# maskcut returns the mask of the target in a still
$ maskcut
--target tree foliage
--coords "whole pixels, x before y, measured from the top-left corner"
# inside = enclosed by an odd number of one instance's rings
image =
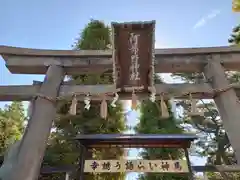
[[[240,12],[240,0],[232,0],[232,10],[235,12]]]
[[[125,121],[123,113],[123,108],[121,103],[117,103],[117,107],[113,108],[108,103],[108,115],[107,119],[100,118],[100,102],[96,102],[92,101],[90,110],[85,110],[83,102],[78,102],[77,109],[77,115],[72,116],[68,114],[69,107],[71,102],[64,102],[59,104],[58,115],[60,117],[55,120],[54,131],[51,135],[44,160],[43,165],[59,166],[64,165],[77,165],[79,157],[79,149],[76,145],[76,142],[69,140],[79,134],[120,133],[122,133],[125,129]],[[96,20],[91,20],[85,27],[74,45],[74,49],[79,50],[103,50],[109,48],[110,40],[110,30],[103,22]],[[89,75],[81,75],[69,77],[69,81],[78,84],[87,85],[92,84],[107,84],[112,83],[112,77],[106,74],[96,74],[93,73]],[[123,150],[120,148],[114,148],[110,149],[94,149],[87,153],[87,159],[116,159],[123,155]],[[120,173],[112,174],[107,173],[95,174],[90,174],[85,174],[84,180],[91,180],[97,179],[98,180],[110,180],[114,179],[119,180],[125,179],[125,175]],[[59,179],[63,178],[64,174],[53,174],[55,175],[42,176],[41,179]],[[72,178],[76,178],[74,174]]]
[[[158,102],[154,103],[149,100],[141,102],[140,109],[141,113],[140,117],[140,121],[136,128],[135,129],[137,133],[150,134],[180,134],[184,132],[183,129],[176,121],[170,109],[171,109],[170,103],[169,105],[168,103],[168,108],[170,113],[170,117],[167,119],[163,119],[161,116],[161,111],[159,107],[160,103],[161,102]],[[167,148],[146,148],[148,149],[143,149],[142,153],[141,151],[141,156],[145,159],[149,160],[154,159],[181,159],[183,156],[183,151],[179,149]],[[171,180],[177,179],[175,180],[185,180],[188,178],[183,175],[175,174],[168,174],[146,173],[142,175],[141,174],[139,178],[143,180],[156,180],[160,179]],[[160,81],[159,78],[158,81]]]
[[[9,105],[6,105],[5,108],[1,109],[0,110],[0,155],[4,155],[4,154],[8,147],[14,143],[15,141],[20,139],[22,135],[24,127],[24,120],[25,120],[23,104],[19,102],[14,102]]]
[[[233,28],[232,33],[230,36],[230,39],[229,37],[228,42],[232,45],[239,45],[240,43],[240,25],[237,25],[237,26]]]
[[[104,22],[97,20],[93,20],[93,18],[83,30],[80,34],[80,35],[76,40],[76,41],[73,46],[74,49],[91,50],[102,50],[109,49],[111,43],[110,38],[111,40],[110,33],[110,28],[104,24]]]

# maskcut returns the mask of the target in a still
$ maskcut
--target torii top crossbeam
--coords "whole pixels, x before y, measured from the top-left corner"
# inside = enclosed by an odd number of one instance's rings
[[[111,71],[112,69],[112,50],[53,50],[33,49],[4,46],[0,46],[0,53],[5,61],[10,72],[16,74],[45,74],[48,66],[52,64],[58,64],[63,66],[67,74],[81,74],[102,72]],[[240,70],[240,48],[232,46],[227,47],[215,47],[193,48],[181,48],[159,49],[155,49],[155,72],[160,73],[187,72],[202,72],[209,59],[209,55],[214,56],[214,60],[221,62],[225,69],[226,70]]]
[[[52,64],[58,64],[63,66],[64,70],[67,74],[75,74],[98,73],[105,72],[113,70],[112,50],[101,51],[99,50],[46,50],[21,48],[5,46],[0,46],[0,53],[5,61],[7,66],[11,73],[22,74],[42,74],[46,73],[48,66]],[[240,48],[232,46],[231,47],[185,48],[161,49],[155,49],[155,72],[161,73],[168,72],[202,72],[208,61],[216,61],[221,63],[225,70],[240,70]],[[161,92],[165,94],[166,98],[169,98],[169,93],[176,98],[189,98],[185,92],[193,92],[193,98],[199,98],[210,99],[215,95],[208,83],[202,83],[200,84],[155,84],[157,95]],[[29,85],[23,86],[0,86],[0,101],[25,100],[31,100],[33,96],[40,90],[38,85],[33,86]],[[94,94],[114,91],[116,85],[101,85],[87,86],[73,85],[65,84],[60,90],[60,96],[67,98],[71,97],[74,92],[72,91]],[[122,94],[120,99],[129,99],[131,93],[129,94]],[[138,98],[145,98],[148,94],[143,94]],[[239,85],[234,86],[235,90],[239,90]],[[238,96],[240,96],[240,92],[236,91]],[[84,98],[79,96],[79,101]],[[99,99],[98,97],[94,97],[95,100]],[[208,59],[211,55],[212,59]]]

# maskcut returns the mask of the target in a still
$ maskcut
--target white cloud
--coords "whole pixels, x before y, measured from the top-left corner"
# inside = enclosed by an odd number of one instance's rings
[[[205,16],[204,16],[198,21],[197,22],[193,27],[193,29],[196,29],[201,27],[205,25],[208,21],[213,19],[218,15],[219,15],[221,11],[219,10],[212,10],[210,13]]]
[[[206,21],[206,20],[207,19],[203,18],[201,19],[194,25],[193,29],[195,29],[205,25]]]
[[[208,14],[207,18],[210,19],[214,18],[218,15],[219,15],[221,11],[219,10],[214,10],[209,14]]]

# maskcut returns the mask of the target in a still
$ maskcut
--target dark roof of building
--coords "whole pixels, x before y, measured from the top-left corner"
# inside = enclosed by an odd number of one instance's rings
[[[78,140],[81,144],[85,146],[94,148],[95,147],[107,147],[112,146],[131,147],[135,148],[138,147],[171,147],[175,148],[186,147],[190,147],[191,141],[197,139],[197,136],[192,134],[139,134],[90,134],[88,135],[79,135],[75,138],[74,139]]]

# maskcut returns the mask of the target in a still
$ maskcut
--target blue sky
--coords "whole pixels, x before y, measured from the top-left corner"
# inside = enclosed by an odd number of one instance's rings
[[[58,49],[70,49],[75,39],[81,30],[88,22],[90,18],[100,19],[108,23],[112,21],[129,21],[152,20],[156,20],[156,47],[184,47],[213,46],[226,45],[230,33],[233,26],[238,23],[237,15],[231,12],[231,1],[221,0],[190,0],[176,1],[158,0],[131,0],[111,1],[107,0],[103,1],[59,0],[43,0],[39,1],[25,0],[18,1],[10,0],[0,0],[0,21],[1,25],[0,32],[0,44],[33,48]],[[0,59],[0,84],[7,84],[31,83],[33,76],[19,75],[10,75],[4,65],[3,61]]]
[[[221,0],[184,0],[180,1],[158,0],[128,0],[114,1],[110,0],[98,1],[64,0],[43,0],[39,1],[27,0],[16,1],[12,0],[0,0],[0,45],[6,45],[33,48],[56,49],[71,49],[71,46],[81,30],[88,22],[90,18],[103,20],[107,23],[114,21],[129,21],[156,20],[156,47],[160,48],[169,47],[190,47],[227,45],[227,41],[232,29],[239,21],[239,15],[232,13],[231,8],[231,1]],[[4,62],[0,57],[0,85],[15,84],[31,84],[33,79],[42,80],[43,76],[23,75],[11,75],[5,67]],[[166,80],[170,80],[166,75]],[[5,103],[1,103],[0,107]]]

